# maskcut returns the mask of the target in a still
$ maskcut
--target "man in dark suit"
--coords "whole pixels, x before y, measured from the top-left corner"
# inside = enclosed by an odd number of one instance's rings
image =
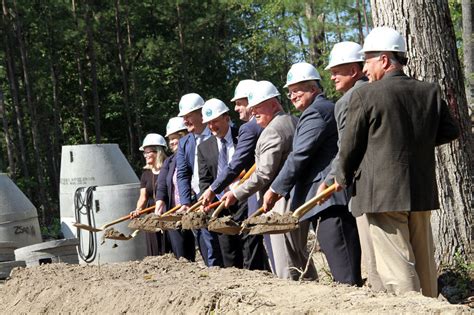
[[[339,137],[338,146],[340,146],[340,140],[344,134],[347,109],[350,98],[355,89],[368,83],[363,71],[363,66],[364,56],[362,52],[362,46],[354,42],[345,41],[335,44],[331,51],[329,58],[329,63],[325,70],[329,70],[331,74],[331,78],[337,91],[343,93],[343,96],[336,102],[334,111],[337,124]],[[373,291],[380,291],[385,290],[376,269],[375,259],[373,250],[372,241],[370,237],[367,217],[363,215],[356,218],[357,227],[359,236],[362,253],[362,259],[368,276],[367,282]],[[317,195],[334,183],[334,179],[337,166],[339,162],[339,156],[338,153],[331,163],[331,170],[319,187]],[[347,191],[351,191],[350,185]]]
[[[293,211],[315,195],[316,191],[330,169],[330,163],[337,152],[337,127],[334,115],[334,104],[324,97],[320,83],[321,78],[315,67],[310,64],[303,62],[293,65],[288,73],[286,86],[289,91],[288,96],[296,109],[302,113],[297,125],[292,147],[292,151],[288,156],[283,167],[264,196],[264,209],[271,209],[277,200],[288,195],[293,189],[291,207]],[[347,206],[348,202],[347,193],[344,191],[333,194],[325,204],[316,206],[300,219],[300,228],[288,234],[291,245],[290,258],[297,267],[304,270],[308,257],[306,246],[310,220],[305,220],[311,218],[316,223],[319,219],[318,236],[320,246],[326,257],[335,281],[353,285],[362,285],[360,265],[361,254],[355,219],[350,214]]]
[[[241,120],[246,122],[239,129],[238,142],[232,159],[225,169],[219,175],[210,186],[202,195],[205,207],[214,200],[216,194],[220,194],[224,189],[230,185],[243,170],[249,170],[253,165],[255,161],[255,149],[257,141],[263,129],[256,122],[255,118],[253,118],[248,107],[248,102],[247,97],[251,87],[257,82],[253,80],[241,80],[235,90],[234,97],[230,100],[235,103],[235,111],[238,113]],[[244,262],[244,268],[252,270],[269,270],[268,260],[263,243],[263,236],[242,234]],[[247,216],[257,210],[258,206],[256,195],[253,195],[247,199],[248,209]]]
[[[423,295],[437,297],[437,270],[434,258],[434,246],[430,222],[431,210],[439,208],[435,169],[435,146],[449,142],[458,137],[459,131],[441,95],[439,85],[419,81],[405,75],[402,70],[407,61],[405,39],[393,28],[379,27],[373,29],[364,42],[365,63],[364,71],[371,83],[359,88],[353,92],[347,111],[346,128],[351,134],[345,133],[341,141],[339,165],[336,172],[338,188],[353,184],[352,211],[356,217],[366,213],[372,238],[377,269],[386,290],[398,293],[421,290]]]
[[[202,97],[195,93],[190,93],[183,96],[179,103],[180,112],[177,116],[182,117],[189,133],[180,139],[176,158],[177,172],[177,181],[180,199],[181,207],[180,211],[187,211],[192,204],[196,201],[196,195],[199,194],[199,174],[197,164],[197,149],[200,144],[211,136],[211,132],[202,121],[202,116],[201,109],[205,103]],[[217,237],[205,229],[194,231],[199,248],[204,261],[207,266],[222,266],[222,260]]]
[[[211,99],[206,101],[202,109],[203,117],[203,123],[207,124],[213,135],[202,143],[198,148],[199,182],[201,192],[206,191],[213,182],[226,168],[228,164],[233,158],[237,141],[238,130],[230,126],[230,117],[228,113],[229,109],[223,102],[217,99]],[[243,268],[243,257],[241,239],[240,235],[233,235],[217,234],[222,255],[224,267],[232,267]],[[224,210],[220,215],[231,215],[236,222],[241,222],[246,215],[247,203],[244,202]],[[222,191],[218,196],[219,197],[223,195]]]

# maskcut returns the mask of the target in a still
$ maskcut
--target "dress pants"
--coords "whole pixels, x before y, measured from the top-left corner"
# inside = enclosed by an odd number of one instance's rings
[[[190,261],[195,261],[195,255],[196,251],[195,246],[195,240],[192,231],[188,230],[169,230],[165,232],[168,234],[170,241],[172,250],[176,258],[178,259],[182,257]]]
[[[366,214],[373,243],[377,269],[384,286],[387,290],[398,294],[410,291],[421,291],[423,295],[430,297],[436,297],[438,293],[437,288],[437,270],[434,256],[435,252],[430,221],[431,211],[408,212],[383,212]]]
[[[362,254],[362,261],[364,265],[368,275],[367,283],[372,290],[377,291],[384,291],[384,287],[377,271],[374,250],[372,240],[369,229],[369,225],[368,220],[366,214],[356,217],[356,220],[360,243]]]
[[[313,217],[313,226],[316,228],[318,220],[320,217],[319,226],[317,229],[317,237],[322,251],[325,255],[329,265],[332,274],[335,281],[341,283],[360,286],[362,285],[361,270],[361,251],[355,218],[350,213],[347,206],[343,205],[334,205],[327,208]]]
[[[243,268],[243,260],[242,241],[240,235],[233,235],[217,234],[221,253],[222,257],[222,261],[223,267],[230,267]]]
[[[222,267],[223,263],[222,256],[217,233],[211,232],[204,228],[194,231],[200,252],[205,263],[207,267],[217,266]]]

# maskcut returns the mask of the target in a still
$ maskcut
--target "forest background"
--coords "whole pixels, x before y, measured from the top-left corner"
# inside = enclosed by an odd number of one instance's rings
[[[46,231],[59,221],[59,194],[61,147],[65,145],[100,143],[117,143],[139,176],[144,162],[138,149],[144,136],[152,131],[164,134],[168,119],[177,115],[179,98],[186,93],[195,92],[207,99],[214,97],[221,99],[231,107],[230,99],[238,82],[243,79],[269,80],[277,86],[282,94],[287,72],[293,62],[306,61],[314,64],[321,73],[326,95],[335,102],[339,97],[325,68],[332,45],[343,40],[361,42],[373,26],[370,3],[365,0],[286,0],[264,1],[212,0],[202,1],[162,0],[111,0],[107,1],[85,0],[2,0],[0,56],[0,111],[3,139],[0,145],[0,171],[7,173],[38,209],[41,224]],[[449,14],[453,24],[459,59],[463,61],[462,4],[469,1],[449,0]],[[292,112],[292,106],[286,98],[281,98],[286,109]]]

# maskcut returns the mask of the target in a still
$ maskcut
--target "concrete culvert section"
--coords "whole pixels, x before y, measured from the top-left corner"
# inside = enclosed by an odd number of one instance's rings
[[[0,173],[0,240],[6,242],[12,242],[16,244],[16,247],[22,247],[38,243],[42,241],[38,218],[37,209],[8,176],[4,173]]]
[[[79,262],[76,247],[78,244],[78,239],[65,239],[61,240],[56,240],[33,245],[16,249],[14,253],[17,261],[25,261],[28,267],[49,263],[61,263],[78,264]]]
[[[61,228],[63,233],[66,238],[71,238],[76,236],[76,228],[72,227],[72,223],[75,222],[75,202],[76,192],[78,188],[82,187],[86,188],[96,186],[102,186],[123,184],[138,183],[139,179],[123,154],[117,144],[90,144],[88,145],[71,145],[62,147],[60,181],[60,209],[62,226]]]

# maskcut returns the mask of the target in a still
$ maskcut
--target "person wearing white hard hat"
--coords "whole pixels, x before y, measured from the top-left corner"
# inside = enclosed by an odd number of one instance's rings
[[[338,92],[343,93],[343,96],[336,102],[334,110],[337,124],[339,137],[338,146],[343,135],[344,130],[348,103],[354,89],[364,85],[368,81],[363,72],[363,66],[364,56],[362,52],[362,46],[357,43],[345,41],[335,44],[331,51],[329,58],[329,63],[325,69],[330,71],[331,75],[331,79],[334,83],[335,87]],[[362,253],[362,259],[368,275],[367,284],[375,291],[382,291],[384,288],[376,269],[375,260],[372,243],[368,229],[368,222],[366,216],[363,215],[356,218],[357,225]],[[338,153],[331,163],[331,170],[319,187],[317,193],[318,194],[334,183],[334,177],[339,158]],[[350,193],[351,186],[347,189]]]
[[[231,101],[235,103],[235,111],[239,114],[239,118],[246,123],[239,127],[238,140],[233,157],[229,163],[202,195],[205,207],[214,200],[216,194],[219,194],[235,180],[243,170],[249,170],[253,165],[255,161],[254,153],[257,141],[263,129],[257,124],[255,119],[251,114],[247,98],[249,91],[256,81],[247,79],[240,81],[235,89],[235,93]],[[243,246],[243,268],[251,270],[270,270],[267,257],[263,243],[263,235],[249,235],[243,232],[242,236]],[[256,195],[252,195],[247,201],[248,208],[247,215],[251,214],[258,209]]]
[[[158,179],[158,185],[156,193],[156,199],[155,214],[160,215],[180,203],[179,194],[177,183],[176,160],[176,152],[178,148],[179,139],[187,134],[187,130],[182,117],[173,117],[168,122],[166,129],[166,135],[172,155],[167,158],[162,165]],[[169,230],[165,232],[168,236],[173,254],[178,259],[182,257],[190,261],[195,261],[195,240],[192,231],[188,230]]]
[[[354,188],[351,201],[351,209],[354,216],[366,214],[372,239],[377,270],[386,290],[396,293],[419,291],[426,296],[436,297],[438,293],[437,286],[437,268],[434,256],[435,251],[430,222],[431,210],[439,208],[435,169],[435,146],[450,142],[459,136],[459,129],[441,95],[439,85],[419,81],[404,74],[403,65],[407,63],[405,41],[400,33],[390,27],[377,27],[372,30],[364,41],[363,50],[365,57],[364,72],[371,83],[354,90],[348,106],[345,129],[351,131],[342,136],[335,179],[338,189],[352,184]]]
[[[139,150],[143,152],[146,164],[143,168],[144,170],[141,176],[140,183],[140,194],[137,202],[135,211],[131,213],[132,217],[137,217],[140,210],[153,206],[155,203],[156,189],[158,185],[158,176],[164,161],[167,157],[165,151],[167,147],[166,141],[161,135],[154,133],[150,133],[145,136],[143,143]],[[164,254],[166,249],[166,236],[161,233],[146,233],[147,249],[147,255],[157,255]]]
[[[200,193],[199,184],[199,173],[197,149],[200,144],[211,136],[211,132],[205,123],[203,123],[202,108],[204,105],[204,101],[201,96],[195,93],[190,93],[182,96],[179,103],[179,117],[183,117],[185,125],[189,133],[179,140],[178,149],[176,158],[177,172],[177,182],[181,206],[180,212],[187,211],[192,204],[197,200],[196,196]],[[205,229],[195,230],[196,239],[199,249],[204,261],[207,266],[222,266],[222,259],[217,237],[212,235]]]
[[[203,122],[207,124],[213,135],[202,143],[198,148],[198,158],[200,185],[200,191],[205,192],[213,182],[224,170],[233,158],[237,141],[238,129],[231,126],[231,122],[229,114],[229,108],[220,100],[214,98],[206,101],[202,109],[203,117]],[[217,234],[223,263],[223,267],[230,267],[243,268],[243,263],[242,240],[240,235],[235,235]],[[230,215],[235,222],[242,222],[247,208],[246,201],[235,206],[223,210],[221,216]],[[224,194],[222,192],[212,201],[216,201]]]
[[[329,171],[331,161],[337,153],[337,127],[334,115],[334,104],[325,97],[320,83],[321,77],[314,66],[305,62],[293,64],[288,73],[286,85],[289,91],[288,96],[295,107],[301,114],[293,140],[292,151],[287,158],[283,167],[264,196],[264,208],[271,209],[276,200],[287,195],[293,190],[292,194],[291,209],[296,209],[315,196],[317,189]],[[308,231],[312,221],[317,233],[317,237],[321,248],[327,259],[333,277],[336,282],[354,285],[362,285],[360,260],[361,255],[355,219],[348,210],[348,197],[345,191],[332,195],[324,205],[317,205],[307,212],[299,221],[299,229],[289,233],[292,246],[292,259],[298,268],[305,268],[308,257],[308,252],[306,248]],[[312,270],[316,275],[315,267],[311,264]]]
[[[258,192],[261,198],[283,165],[287,157],[291,150],[291,145],[295,129],[297,118],[285,113],[278,98],[280,94],[274,85],[268,81],[259,81],[252,87],[248,97],[248,106],[257,123],[264,129],[257,142],[255,152],[255,159],[256,169],[246,182],[226,193],[223,197],[227,207],[239,201],[246,200],[252,195]],[[273,272],[280,278],[287,279],[291,278],[290,271],[293,266],[289,260],[285,235],[279,234],[270,235],[271,241],[271,250],[273,254],[274,269]],[[285,213],[288,209],[288,203],[284,197],[282,200],[278,201],[273,211],[280,213]]]

